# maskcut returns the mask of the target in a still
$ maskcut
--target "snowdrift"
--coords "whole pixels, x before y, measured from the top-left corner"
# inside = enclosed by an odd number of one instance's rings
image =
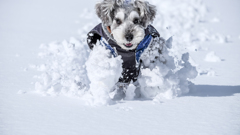
[[[106,48],[98,44],[91,52],[86,43],[72,37],[69,41],[64,41],[60,43],[55,42],[46,45],[42,44],[40,48],[43,50],[39,55],[40,57],[48,59],[46,63],[38,67],[39,71],[44,72],[37,78],[41,79],[35,85],[36,91],[45,95],[58,96],[56,95],[77,96],[85,100],[91,105],[105,105],[113,103],[111,99],[112,89],[118,81],[122,71],[122,63],[121,56],[115,57],[117,58],[112,57],[110,51],[105,49]],[[125,90],[126,94],[126,99],[129,100],[133,99],[135,89],[140,92],[141,98],[152,99],[157,102],[166,99],[170,99],[189,92],[189,86],[193,85],[191,84],[188,79],[194,79],[197,75],[196,68],[189,63],[189,54],[187,53],[183,54],[180,60],[177,56],[170,55],[169,50],[171,50],[172,38],[171,38],[165,43],[165,39],[161,39],[161,43],[156,42],[143,53],[142,57],[144,65],[141,70],[141,74],[139,77],[139,86],[130,85],[130,87]],[[158,57],[156,51],[161,46],[162,54]],[[159,59],[153,63],[149,62],[156,58],[157,56]]]
[[[193,61],[189,55],[189,51],[205,50],[198,44],[201,42],[211,41],[223,43],[229,41],[229,38],[218,34],[212,34],[210,31],[203,27],[198,27],[200,23],[206,23],[205,16],[208,10],[201,0],[185,0],[181,1],[169,0],[164,0],[158,1],[150,0],[151,3],[156,5],[158,9],[158,13],[153,25],[161,34],[161,43],[157,43],[146,50],[142,56],[144,61],[144,65],[141,70],[141,73],[138,79],[139,84],[130,84],[128,88],[125,91],[126,95],[125,100],[133,100],[140,92],[141,98],[150,99],[156,102],[160,102],[165,99],[170,99],[188,93],[193,86],[190,80],[195,78],[198,74],[196,67],[192,66]],[[58,96],[56,95],[76,96],[85,100],[92,105],[104,105],[113,103],[112,98],[114,93],[112,90],[121,74],[122,69],[121,66],[122,62],[120,57],[112,58],[108,50],[99,45],[92,51],[90,51],[86,43],[86,35],[94,26],[100,22],[97,18],[93,10],[85,9],[80,16],[80,20],[85,22],[85,26],[78,30],[80,40],[76,38],[71,38],[70,40],[61,42],[55,42],[41,45],[42,52],[38,56],[47,60],[45,64],[36,67],[42,74],[36,78],[40,80],[36,82],[35,87],[36,91],[44,95]],[[159,57],[155,52],[159,47],[161,51],[161,55]],[[217,21],[210,21],[210,23],[214,23]],[[154,64],[150,61],[155,61]],[[88,16],[85,15],[87,12]]]

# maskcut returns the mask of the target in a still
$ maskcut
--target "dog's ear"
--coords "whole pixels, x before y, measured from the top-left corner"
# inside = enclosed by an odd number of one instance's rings
[[[98,16],[106,26],[110,26],[112,23],[114,15],[114,9],[118,6],[120,6],[123,2],[123,0],[104,0],[101,2],[97,3],[95,7],[96,11],[96,13]]]
[[[157,11],[156,6],[153,5],[146,1],[140,0],[135,0],[134,4],[135,8],[137,8],[140,14],[140,16],[142,19],[142,23],[144,27],[147,27],[149,23],[153,22],[154,18],[155,18],[156,14]]]

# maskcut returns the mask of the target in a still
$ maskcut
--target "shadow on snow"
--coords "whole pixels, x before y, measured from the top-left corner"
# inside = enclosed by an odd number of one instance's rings
[[[207,85],[196,85],[194,90],[192,90],[187,94],[184,96],[190,96],[207,97],[216,97],[229,96],[233,96],[235,94],[240,93],[240,86],[223,86]]]

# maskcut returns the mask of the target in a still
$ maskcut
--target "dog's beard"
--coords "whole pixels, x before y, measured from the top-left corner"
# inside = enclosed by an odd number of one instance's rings
[[[119,26],[112,30],[112,32],[113,36],[117,43],[122,49],[127,50],[134,50],[143,39],[145,35],[145,33],[144,28],[138,25],[136,25],[134,26],[132,34],[133,34],[133,40],[129,42],[130,41],[127,41],[125,37],[126,33],[127,32],[125,32],[128,24],[127,23],[123,23],[123,24]],[[127,45],[128,44],[132,44],[132,46],[130,47],[125,45]]]

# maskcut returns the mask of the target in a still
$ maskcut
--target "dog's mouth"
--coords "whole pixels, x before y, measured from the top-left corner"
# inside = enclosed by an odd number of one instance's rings
[[[123,45],[125,45],[125,46],[129,48],[133,46],[133,44],[132,43],[128,43]]]

